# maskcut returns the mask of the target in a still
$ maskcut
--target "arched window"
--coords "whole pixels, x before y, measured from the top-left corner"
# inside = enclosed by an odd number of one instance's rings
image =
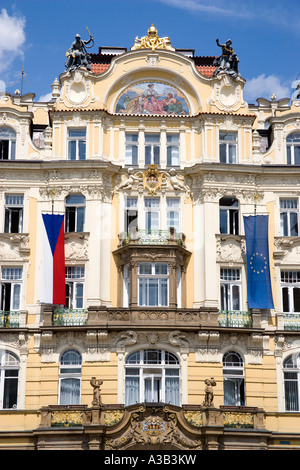
[[[299,388],[300,366],[300,353],[288,356],[283,363],[284,383],[285,407],[285,411],[299,411]]]
[[[220,216],[219,214],[220,226],[220,233],[225,234],[232,234],[239,235],[239,204],[237,200],[233,197],[222,197],[219,202],[219,210]]]
[[[131,405],[137,403],[168,403],[179,406],[180,404],[180,368],[179,359],[174,354],[167,351],[155,349],[145,349],[147,350],[136,351],[130,354],[126,359],[125,372],[125,406]]]
[[[0,409],[6,409],[17,408],[18,391],[19,369],[20,365],[19,360],[16,355],[9,351],[4,350],[0,350]]]
[[[15,159],[16,147],[16,132],[12,129],[8,127],[0,127],[0,160],[9,160],[9,159],[13,160]]]
[[[84,232],[85,212],[85,197],[81,194],[71,194],[66,198],[65,205],[66,214],[65,219],[65,232]]]
[[[287,165],[300,165],[300,133],[291,133],[286,139],[287,161]]]
[[[224,401],[224,405],[233,406],[245,406],[245,393],[244,370],[244,363],[242,357],[238,353],[233,351],[230,351],[224,354],[223,361],[223,379]]]
[[[60,361],[60,375],[59,398],[59,404],[64,405],[69,405],[80,404],[81,376],[81,367],[82,359],[80,353],[73,349],[65,351],[61,356]]]

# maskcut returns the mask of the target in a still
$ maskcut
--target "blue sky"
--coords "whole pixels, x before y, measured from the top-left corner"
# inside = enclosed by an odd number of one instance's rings
[[[157,27],[159,37],[168,36],[174,48],[193,48],[197,56],[219,56],[220,50],[216,44],[216,37],[223,43],[230,37],[234,49],[238,56],[240,74],[247,80],[244,95],[247,102],[254,103],[257,97],[264,97],[268,99],[274,92],[278,99],[292,96],[294,90],[292,86],[300,76],[300,0],[118,0],[0,0],[0,89],[13,93],[16,88],[21,88],[21,78],[15,83],[21,73],[23,60],[25,73],[30,85],[25,78],[23,92],[35,92],[37,102],[51,91],[51,84],[64,70],[65,54],[74,39],[76,33],[87,39],[87,25],[94,38],[96,45],[89,51],[97,53],[100,46],[120,46],[130,49],[136,36],[143,37],[152,23]]]

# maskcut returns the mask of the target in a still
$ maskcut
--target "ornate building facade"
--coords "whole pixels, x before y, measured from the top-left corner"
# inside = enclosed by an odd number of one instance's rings
[[[146,37],[136,38],[131,49],[101,47],[98,54],[87,54],[80,41],[69,51],[65,71],[52,84],[52,100],[43,103],[34,101],[34,95],[0,94],[0,264],[1,276],[0,347],[0,449],[200,450],[299,449],[300,308],[299,231],[300,99],[258,99],[255,105],[243,101],[244,84],[230,40],[222,46],[221,57],[196,57],[193,50],[176,49],[168,38],[160,38],[152,25]],[[247,259],[243,215],[268,214],[270,275],[274,308],[249,308],[247,292]],[[41,303],[42,213],[64,213],[66,305]]]

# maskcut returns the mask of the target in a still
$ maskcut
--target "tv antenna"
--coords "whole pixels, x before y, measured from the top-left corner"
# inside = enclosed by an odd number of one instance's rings
[[[31,86],[28,80],[24,71],[24,60],[22,63],[22,69],[21,73],[17,79],[13,84],[12,86],[14,86],[19,80],[21,77],[21,97],[23,94],[23,88],[24,78],[25,78],[29,85],[31,88]]]

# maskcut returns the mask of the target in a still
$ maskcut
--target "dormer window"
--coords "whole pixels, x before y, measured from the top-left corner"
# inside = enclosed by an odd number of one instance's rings
[[[286,140],[287,146],[287,165],[300,165],[300,133],[293,133],[288,136]]]
[[[15,159],[16,149],[16,134],[14,130],[8,127],[0,127],[0,160],[13,160]]]

